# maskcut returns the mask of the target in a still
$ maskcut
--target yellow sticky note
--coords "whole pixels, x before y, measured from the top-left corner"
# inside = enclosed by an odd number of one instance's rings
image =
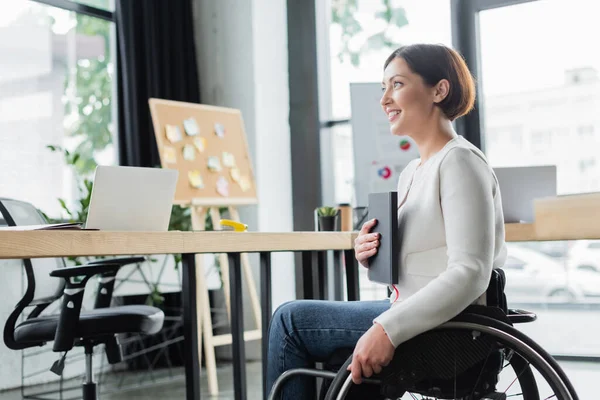
[[[172,164],[176,163],[176,152],[174,148],[169,146],[164,146],[163,150],[163,154],[164,162]]]
[[[200,189],[205,187],[204,186],[203,180],[199,171],[197,170],[193,170],[188,172],[188,176],[189,182],[192,187]]]
[[[239,184],[243,192],[244,192],[248,191],[251,187],[251,183],[248,177],[246,176],[242,176],[241,178],[240,176]]]
[[[205,151],[206,145],[206,140],[204,137],[194,138],[194,144],[197,150],[201,153]]]
[[[241,174],[239,169],[235,167],[233,168],[231,168],[230,173],[232,180],[237,183],[238,182],[240,181]]]
[[[166,131],[166,135],[168,139],[171,143],[175,143],[181,141],[182,139],[182,134],[180,129],[179,126],[173,125],[166,125],[165,129]]]

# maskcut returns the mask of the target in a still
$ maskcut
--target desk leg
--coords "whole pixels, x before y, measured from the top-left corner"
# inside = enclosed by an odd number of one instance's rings
[[[184,356],[186,391],[186,400],[200,400],[200,376],[199,345],[198,340],[199,336],[198,327],[196,295],[196,281],[195,258],[195,254],[182,254],[182,281],[184,345],[185,349]]]
[[[269,325],[272,314],[271,292],[271,254],[267,252],[260,252],[260,261],[261,271],[260,275],[261,279],[261,295],[262,317],[262,377],[263,399],[266,400],[270,390],[266,386],[268,362]]]
[[[318,285],[317,298],[320,300],[329,300],[328,285],[328,273],[327,256],[327,252],[323,251],[316,252],[318,261],[317,263],[318,275],[317,273]]]
[[[356,301],[360,300],[359,289],[358,264],[355,258],[354,250],[345,250],[344,254],[346,274],[347,292],[348,301]]]
[[[234,400],[245,400],[247,397],[246,383],[245,358],[245,349],[243,316],[242,283],[241,259],[239,253],[228,253],[230,273],[231,319],[232,345],[233,368],[234,378]]]
[[[314,252],[308,251],[302,251],[302,281],[303,292],[301,295],[301,299],[307,299],[311,300],[315,299],[315,289],[316,285],[315,281],[317,278],[313,273],[313,267],[315,264],[313,260]]]
[[[334,291],[333,296],[333,300],[338,301],[343,300],[343,288],[342,284],[343,266],[342,262],[341,251],[335,250],[333,253],[333,282],[334,280],[333,287]]]

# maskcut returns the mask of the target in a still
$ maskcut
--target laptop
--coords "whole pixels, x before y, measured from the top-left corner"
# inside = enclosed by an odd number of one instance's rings
[[[400,243],[398,219],[398,204],[396,191],[389,191],[391,192],[368,193],[368,220],[376,219],[377,223],[371,231],[380,233],[379,246],[377,253],[369,258],[368,278],[370,281],[389,285],[398,283],[399,271],[399,259]]]
[[[96,170],[85,229],[97,229],[107,231],[167,231],[174,199],[179,171],[172,169],[115,166],[98,166]]]
[[[498,180],[502,199],[502,204],[505,223],[517,223],[521,222],[530,223],[534,221],[534,199],[557,196],[557,170],[555,165],[548,165],[546,166],[510,167],[493,168],[495,174]]]

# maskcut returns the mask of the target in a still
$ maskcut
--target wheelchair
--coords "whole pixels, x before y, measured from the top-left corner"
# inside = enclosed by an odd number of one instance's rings
[[[324,379],[319,395],[324,400],[360,399],[429,400],[547,400],[579,400],[575,390],[564,372],[552,356],[526,335],[514,328],[514,324],[532,322],[538,318],[535,314],[527,311],[507,308],[504,290],[506,279],[502,269],[495,269],[486,292],[486,306],[472,305],[454,318],[438,327],[415,337],[397,347],[392,362],[378,374],[363,380],[362,385],[354,385],[347,369],[352,360],[352,349],[340,349],[327,364],[334,370],[301,368],[284,372],[273,385],[268,399],[276,400],[286,381],[295,376],[302,375]]]

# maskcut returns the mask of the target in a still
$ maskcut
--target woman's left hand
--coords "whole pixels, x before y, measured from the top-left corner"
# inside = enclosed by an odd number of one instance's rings
[[[380,373],[383,367],[387,366],[393,358],[395,348],[387,336],[382,326],[376,323],[359,339],[354,350],[352,362],[348,368],[351,373],[354,384],[360,384],[363,377],[368,378],[375,374]]]

